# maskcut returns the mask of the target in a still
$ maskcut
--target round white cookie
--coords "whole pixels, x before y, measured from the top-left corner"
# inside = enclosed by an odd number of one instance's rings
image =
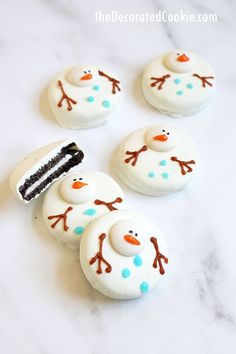
[[[72,248],[78,248],[82,234],[90,222],[99,216],[111,211],[115,210],[123,205],[124,194],[118,184],[109,176],[101,172],[93,171],[76,171],[57,181],[50,187],[45,196],[43,204],[43,217],[50,234],[58,240],[65,243]]]
[[[113,162],[113,168],[124,183],[128,185],[131,189],[135,190],[141,193],[153,196],[159,196],[174,192],[181,189],[187,185],[195,173],[198,162],[198,155],[194,143],[188,136],[181,132],[162,124],[158,125],[143,127],[130,135],[125,139],[117,150]]]
[[[183,50],[175,50],[162,55],[148,65],[143,74],[143,83],[142,83],[144,95],[149,104],[156,108],[161,113],[175,117],[179,117],[193,114],[204,108],[212,96],[215,84],[215,75],[211,66],[200,57],[192,53],[181,51]]]
[[[121,100],[121,85],[116,75],[108,70],[103,70],[91,65],[81,66],[83,65],[78,65],[66,69],[57,75],[51,82],[49,86],[48,93],[49,103],[54,116],[60,125],[65,128],[74,129],[80,129],[94,127],[101,125],[107,120],[109,115]]]
[[[86,277],[93,287],[105,295],[117,299],[126,299],[139,297],[151,290],[164,275],[166,270],[168,261],[166,244],[160,231],[149,219],[132,212],[119,210],[105,215],[97,219],[89,225],[82,237],[80,248],[80,255],[81,265]]]

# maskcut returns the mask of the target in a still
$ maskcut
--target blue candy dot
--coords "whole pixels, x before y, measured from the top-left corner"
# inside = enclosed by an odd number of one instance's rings
[[[96,210],[94,209],[88,209],[84,211],[83,214],[87,215],[92,216],[96,213]]]
[[[102,103],[102,104],[105,108],[109,108],[110,106],[110,102],[108,100],[104,100]]]
[[[88,102],[94,102],[94,97],[93,96],[89,96],[87,99]]]
[[[162,176],[164,179],[168,179],[169,175],[167,172],[164,172],[162,175]]]
[[[179,84],[181,81],[182,80],[178,78],[177,77],[174,81],[175,84]]]
[[[85,229],[81,226],[77,226],[74,230],[74,233],[78,235],[82,234],[84,230]]]
[[[185,86],[189,89],[192,89],[193,87],[194,86],[190,83],[189,83]]]
[[[184,92],[181,90],[180,90],[176,92],[176,94],[181,96],[181,94],[182,96]]]
[[[151,178],[153,178],[155,175],[155,173],[153,172],[149,172],[148,176]]]
[[[149,288],[149,284],[148,283],[144,281],[144,282],[141,283],[140,288],[141,292],[144,293],[148,292]]]
[[[166,160],[161,160],[160,163],[161,166],[166,166],[167,162]]]
[[[124,268],[121,273],[123,278],[128,278],[129,277],[131,273],[129,269],[128,268]]]
[[[136,255],[133,260],[133,262],[136,267],[140,267],[143,263],[142,258],[138,255]]]
[[[94,85],[93,88],[93,90],[98,91],[100,90],[100,86],[98,85]]]

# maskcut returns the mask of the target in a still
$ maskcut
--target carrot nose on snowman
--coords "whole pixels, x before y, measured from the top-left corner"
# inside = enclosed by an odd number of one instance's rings
[[[79,189],[89,184],[83,182],[77,181],[76,181],[72,184],[72,188],[77,189]]]
[[[162,135],[157,135],[153,137],[154,140],[163,142],[167,140],[168,138],[169,137],[165,134],[160,134]]]
[[[136,246],[140,245],[140,244],[139,240],[138,240],[134,237],[129,234],[125,235],[124,236],[124,240],[133,245],[138,245]]]
[[[89,80],[93,78],[91,77],[93,77],[91,73],[89,73],[84,75],[79,79],[82,80]]]
[[[187,55],[183,54],[177,57],[177,61],[182,62],[186,62],[190,60],[190,59]]]

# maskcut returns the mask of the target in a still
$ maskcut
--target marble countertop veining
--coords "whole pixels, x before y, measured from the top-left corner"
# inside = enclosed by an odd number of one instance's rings
[[[205,354],[233,354],[236,350],[236,273],[235,190],[236,170],[235,164],[236,122],[232,107],[235,100],[236,79],[235,62],[235,21],[236,1],[178,0],[174,2],[161,0],[112,1],[40,0],[9,1],[0,2],[0,61],[1,163],[0,202],[1,224],[0,271],[0,350],[2,354],[116,354],[120,353]],[[78,138],[87,155],[84,167],[110,172],[109,162],[114,149],[123,137],[138,127],[164,121],[188,132],[197,143],[201,156],[201,167],[198,175],[185,191],[167,197],[153,198],[140,195],[123,186],[131,208],[148,214],[159,224],[166,236],[169,246],[170,266],[166,279],[149,295],[135,301],[116,301],[106,298],[91,288],[82,273],[77,254],[52,240],[42,224],[41,208],[42,198],[25,207],[11,195],[8,185],[8,176],[13,166],[25,155],[36,147],[61,138]],[[120,74],[125,93],[122,106],[114,113],[114,119],[106,125],[96,129],[72,132],[60,128],[53,119],[46,103],[46,88],[51,77],[65,66],[79,61],[104,64]],[[158,54],[175,47],[187,48],[205,57],[217,71],[217,94],[208,108],[194,116],[176,120],[160,115],[143,100],[140,87],[140,76],[145,65]],[[95,23],[95,11],[100,10],[105,13],[114,10],[124,13],[156,12],[164,9],[173,14],[181,9],[195,13],[218,13],[218,23]]]

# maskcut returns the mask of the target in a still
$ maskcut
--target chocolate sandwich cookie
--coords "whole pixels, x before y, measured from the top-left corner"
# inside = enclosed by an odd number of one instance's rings
[[[55,181],[67,173],[82,162],[84,155],[83,151],[78,146],[75,142],[66,140],[53,143],[43,147],[33,152],[26,157],[16,166],[10,177],[10,186],[16,197],[26,203],[27,203],[36,198],[44,191]]]

